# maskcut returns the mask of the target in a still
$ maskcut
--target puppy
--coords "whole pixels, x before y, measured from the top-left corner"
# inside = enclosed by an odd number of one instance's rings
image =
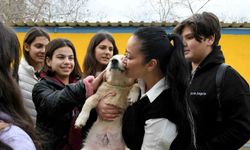
[[[106,69],[105,75],[106,79],[99,87],[96,93],[88,98],[85,103],[80,114],[79,115],[74,125],[78,128],[84,126],[89,116],[91,109],[95,107],[98,104],[99,100],[112,91],[116,93],[116,95],[108,100],[108,103],[114,105],[123,109],[127,108],[129,102],[133,103],[136,101],[139,95],[139,88],[138,84],[135,84],[135,80],[130,78],[126,77],[125,73],[125,69],[122,63],[121,57],[125,57],[122,55],[114,55],[111,59]],[[122,127],[122,114],[113,121],[105,121],[98,117],[96,121],[91,128],[89,132],[81,150],[125,150],[125,144],[123,140],[121,131]]]

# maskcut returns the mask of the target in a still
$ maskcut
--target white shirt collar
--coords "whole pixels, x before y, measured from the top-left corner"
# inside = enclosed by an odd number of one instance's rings
[[[140,99],[146,96],[148,97],[150,102],[152,103],[161,93],[163,91],[166,89],[170,88],[169,87],[168,83],[165,77],[163,78],[156,83],[150,90],[145,93],[145,84],[143,80],[139,79],[138,78],[138,83],[141,89],[141,97]]]

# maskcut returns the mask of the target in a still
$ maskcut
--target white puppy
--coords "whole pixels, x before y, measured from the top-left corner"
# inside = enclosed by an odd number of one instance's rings
[[[136,101],[139,95],[139,88],[138,84],[135,84],[135,80],[130,78],[126,77],[125,73],[125,69],[122,63],[121,57],[125,57],[122,55],[114,55],[111,59],[106,69],[105,76],[106,78],[100,86],[95,94],[89,97],[86,101],[74,125],[79,128],[85,125],[89,116],[91,110],[98,104],[99,100],[112,91],[116,93],[116,95],[108,100],[109,103],[123,109],[127,108],[129,102],[133,103]],[[122,114],[113,121],[105,121],[98,117],[96,121],[91,128],[83,145],[82,150],[125,150],[125,144],[123,140],[121,131],[122,127]]]

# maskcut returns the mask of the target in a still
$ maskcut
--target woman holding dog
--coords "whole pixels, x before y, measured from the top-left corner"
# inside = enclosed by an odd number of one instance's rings
[[[126,68],[127,76],[133,78],[137,78],[141,89],[141,95],[135,103],[128,107],[124,114],[123,121],[123,137],[127,146],[132,150],[137,150],[141,149],[146,150],[164,150],[169,149],[174,150],[195,149],[195,144],[194,125],[188,102],[186,98],[189,77],[189,73],[183,50],[183,44],[180,38],[175,34],[167,34],[162,28],[156,27],[145,27],[143,28],[139,28],[128,40],[126,51],[126,56],[123,61]]]
[[[73,109],[84,104],[86,97],[92,94],[97,88],[102,79],[101,75],[96,78],[92,77],[88,77],[84,79],[80,79],[81,75],[81,71],[77,60],[76,53],[75,49],[73,45],[69,40],[65,39],[58,38],[51,41],[46,48],[45,60],[45,64],[43,70],[41,74],[41,81],[37,83],[34,87],[32,96],[37,112],[37,126],[38,130],[45,134],[46,142],[43,146],[43,150],[52,150],[71,149],[76,146],[80,147],[80,145],[71,145],[76,141],[71,141],[69,135],[72,118],[73,114],[72,115]],[[81,139],[79,139],[81,143]]]

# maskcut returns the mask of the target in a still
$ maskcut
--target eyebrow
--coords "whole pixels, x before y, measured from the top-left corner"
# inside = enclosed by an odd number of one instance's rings
[[[33,45],[44,45],[46,44],[40,43],[36,43]]]
[[[194,33],[190,32],[191,33],[188,33],[184,35],[182,35],[183,37],[194,36]]]
[[[60,54],[56,54],[56,56],[60,56],[58,55],[65,56],[74,56],[74,54],[70,54],[70,55],[59,53]]]
[[[99,46],[109,46],[106,44],[99,44]],[[113,45],[114,44],[110,45],[113,46]]]

